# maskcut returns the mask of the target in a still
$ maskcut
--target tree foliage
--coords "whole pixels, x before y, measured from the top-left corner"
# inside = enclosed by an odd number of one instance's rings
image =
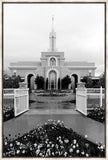
[[[71,79],[68,75],[66,76],[62,79],[62,89],[68,89],[68,85],[71,83]]]
[[[93,88],[93,82],[91,78],[92,77],[86,76],[84,76],[82,80],[80,81],[85,82],[85,87],[88,88]]]
[[[37,75],[36,79],[35,80],[36,86],[37,84],[37,89],[44,89],[44,77]]]
[[[100,78],[99,81],[99,86],[103,86],[101,87],[105,88],[105,73],[103,73]]]
[[[104,89],[105,87],[105,74],[103,73],[100,77],[100,78],[96,80],[94,78],[94,81],[91,77],[87,76],[84,76],[82,80],[80,81],[85,82],[85,87],[88,88],[98,88],[102,86]]]
[[[23,82],[24,80],[23,81],[19,75],[17,76],[14,75],[11,77],[7,75],[4,75],[3,78],[3,88],[19,88],[19,82]]]

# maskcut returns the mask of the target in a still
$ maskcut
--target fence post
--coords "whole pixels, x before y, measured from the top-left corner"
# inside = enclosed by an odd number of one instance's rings
[[[88,99],[87,94],[87,88],[85,88],[85,114],[87,117],[87,97]]]
[[[27,89],[27,108],[29,111],[29,89]]]
[[[14,89],[14,115],[16,118],[16,89]]]
[[[102,85],[100,88],[100,107],[102,107]]]

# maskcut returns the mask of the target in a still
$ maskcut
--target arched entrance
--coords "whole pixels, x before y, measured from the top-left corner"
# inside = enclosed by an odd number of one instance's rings
[[[48,89],[51,90],[56,90],[57,88],[57,74],[55,70],[51,70],[49,73],[48,82]]]
[[[34,87],[35,85],[35,81],[34,83],[35,78],[34,74],[28,74],[27,77],[27,87],[29,88],[30,92],[35,89]]]
[[[72,84],[72,88],[75,92],[75,88],[77,88],[78,79],[78,75],[76,74],[72,74],[71,77]]]

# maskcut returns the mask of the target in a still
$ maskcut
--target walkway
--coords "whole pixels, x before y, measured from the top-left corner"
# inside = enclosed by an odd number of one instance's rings
[[[97,142],[95,141],[105,143],[105,132],[104,134],[105,129],[105,125],[84,116],[75,110],[75,105],[74,105],[71,103],[67,104],[63,103],[67,106],[68,104],[69,108],[67,109],[62,108],[56,109],[58,108],[54,109],[54,102],[49,105],[49,107],[45,108],[45,104],[47,106],[48,104],[41,103],[37,104],[36,102],[33,103],[31,103],[30,110],[27,112],[16,118],[10,120],[6,122],[4,122],[4,135],[7,136],[8,136],[10,133],[13,138],[19,133],[22,135],[30,130],[34,128],[39,124],[40,125],[46,122],[47,122],[48,119],[59,120],[63,121],[65,126],[69,127],[67,128],[71,128],[75,131],[81,135],[87,135],[88,137],[87,139],[95,143]],[[44,106],[44,108],[40,109],[39,106]],[[58,105],[56,104],[55,104],[56,107]]]

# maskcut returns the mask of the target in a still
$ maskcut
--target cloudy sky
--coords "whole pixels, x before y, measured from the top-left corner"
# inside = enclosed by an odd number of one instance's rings
[[[66,61],[83,61],[94,62],[97,68],[96,75],[100,75],[104,70],[104,39],[104,4],[5,4],[4,7],[4,65],[4,69],[8,68],[10,62],[25,61],[40,61],[41,51],[47,51],[49,47],[49,33],[51,30],[52,21],[51,23],[52,15],[54,15],[54,28],[56,32],[57,41],[56,42],[56,46],[58,51],[64,51],[65,55]]]

